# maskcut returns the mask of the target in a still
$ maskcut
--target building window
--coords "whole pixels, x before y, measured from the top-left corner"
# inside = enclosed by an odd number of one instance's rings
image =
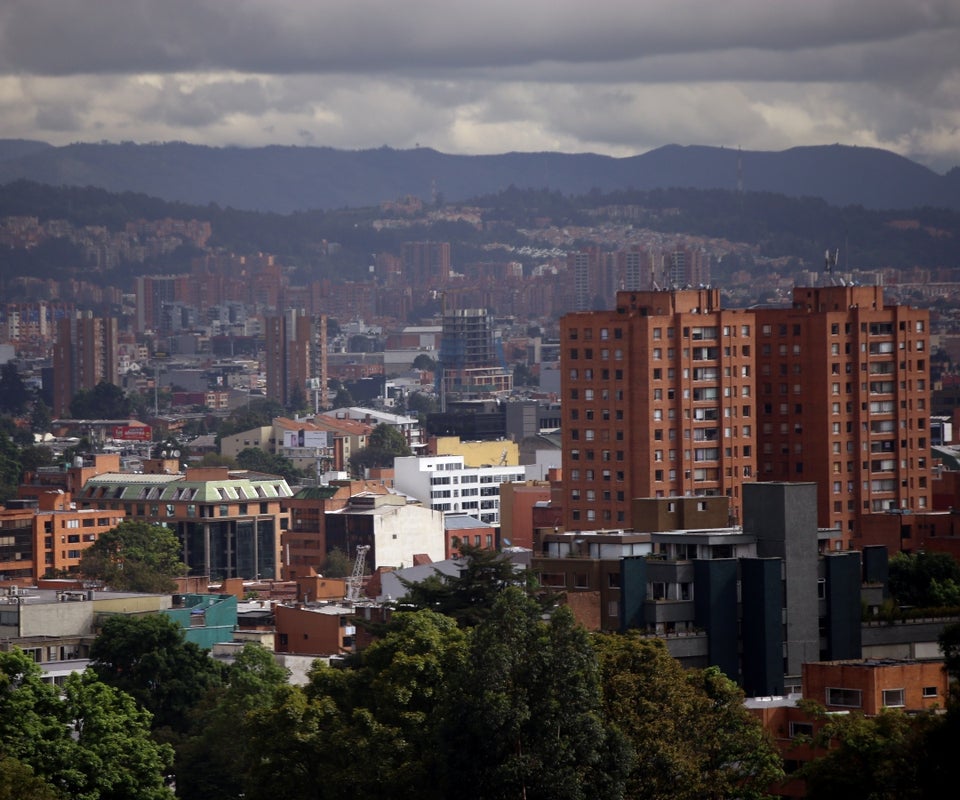
[[[902,707],[905,705],[904,694],[904,689],[900,688],[901,689],[894,689],[884,690],[882,694],[882,703],[884,707]]]
[[[861,691],[856,689],[842,688],[827,688],[826,693],[826,704],[829,706],[838,706],[852,708],[859,708],[862,706]]]
[[[791,721],[789,724],[789,737],[792,739],[799,737],[812,738],[813,734],[813,724],[808,722]]]
[[[938,688],[935,686],[928,686],[922,688],[922,698],[934,698],[938,696]]]

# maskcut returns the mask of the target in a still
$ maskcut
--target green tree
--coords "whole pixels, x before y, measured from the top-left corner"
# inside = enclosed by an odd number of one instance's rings
[[[29,765],[10,757],[0,756],[0,800],[58,800],[58,795],[53,786],[37,775]]]
[[[438,411],[439,406],[437,400],[432,395],[422,392],[415,392],[407,394],[407,412],[423,418],[428,414]]]
[[[380,794],[389,786],[389,796],[398,800],[438,800],[457,795],[456,785],[446,784],[442,763],[450,749],[440,736],[443,714],[455,705],[447,694],[466,657],[465,636],[452,620],[430,612],[397,613],[394,630],[360,654],[350,669],[333,668],[318,661],[310,672],[308,686],[284,688],[276,705],[253,713],[249,720],[252,749],[257,755],[250,767],[245,797],[260,800],[281,796],[288,799],[349,798]]]
[[[194,643],[186,641],[180,627],[168,617],[161,614],[133,616],[119,614],[106,618],[101,631],[91,647],[91,668],[103,682],[127,693],[152,714],[154,730],[168,729],[176,734],[185,734],[189,726],[190,713],[208,691],[222,685],[222,667]]]
[[[80,573],[92,579],[101,581],[115,590],[142,592],[170,592],[175,588],[173,578],[187,573],[187,566],[180,561],[181,547],[176,535],[171,529],[139,520],[125,520],[118,525],[103,534],[83,552],[79,566]]]
[[[217,438],[218,442],[224,437],[259,427],[263,427],[271,425],[274,418],[283,415],[284,409],[280,404],[272,400],[264,398],[259,398],[246,405],[236,409],[221,423],[217,432]]]
[[[950,554],[922,551],[914,554],[897,553],[889,561],[889,586],[891,594],[899,605],[925,608],[951,604],[959,599],[957,596],[960,585],[960,565]]]
[[[686,671],[672,658],[661,640],[644,638],[635,632],[619,635],[597,635],[592,641],[599,658],[605,715],[630,741],[634,762],[628,781],[626,796],[632,799],[653,800],[736,797],[765,798],[769,786],[783,775],[779,756],[759,725],[742,706],[742,693],[716,669]]]
[[[30,398],[30,394],[20,375],[14,362],[8,361],[0,367],[0,413],[6,413],[14,415],[20,415],[26,411]]]
[[[576,625],[568,608],[557,609],[548,622],[542,621],[540,606],[517,587],[508,587],[499,595],[489,617],[471,631],[468,658],[455,689],[456,709],[446,715],[448,750],[445,762],[452,786],[460,786],[458,796],[467,798],[514,797],[574,800],[591,797],[619,797],[629,764],[622,757],[622,737],[603,719],[598,664],[585,629]]]
[[[54,454],[51,448],[44,445],[29,445],[24,447],[20,450],[19,459],[21,464],[22,472],[33,471],[40,467],[51,465],[54,461]]]
[[[22,466],[20,460],[20,450],[16,443],[4,432],[0,431],[0,502],[16,495],[22,471]]]
[[[177,460],[182,464],[189,460],[190,448],[172,436],[169,436],[157,442],[152,447],[150,456],[155,459],[164,458],[173,458]]]
[[[825,754],[807,763],[799,775],[806,780],[808,797],[818,800],[906,800],[938,796],[926,793],[928,764],[927,756],[927,738],[932,726],[939,724],[933,716],[923,715],[911,718],[897,710],[885,709],[876,717],[866,717],[859,713],[842,715],[828,714],[809,703],[808,708],[825,721],[816,738],[816,743],[827,750]]]
[[[398,429],[386,423],[379,423],[367,438],[367,445],[352,455],[350,459],[351,468],[355,474],[361,474],[364,469],[380,467],[393,467],[394,458],[409,456],[412,452],[402,432]]]
[[[531,595],[535,587],[531,572],[517,568],[507,555],[491,549],[465,544],[460,545],[459,572],[452,576],[437,571],[421,582],[411,582],[400,578],[407,592],[398,605],[404,609],[428,609],[454,618],[463,627],[472,627],[484,621],[490,614],[500,594],[509,586],[520,586]],[[551,595],[541,595],[541,613],[549,609],[558,598]]]
[[[436,361],[425,353],[420,353],[413,361],[411,366],[415,369],[431,372],[436,371]]]
[[[51,427],[52,419],[51,409],[42,400],[38,399],[34,403],[31,411],[30,422],[31,431],[36,434],[41,434],[48,433]]]
[[[178,796],[184,800],[230,800],[244,796],[246,766],[258,756],[249,749],[248,718],[257,709],[270,707],[288,680],[288,671],[279,665],[271,652],[257,644],[246,643],[227,672],[225,685],[207,695],[191,714],[191,733],[177,749],[176,771]]]
[[[82,390],[73,397],[70,404],[70,414],[75,419],[125,419],[130,417],[132,409],[132,402],[125,394],[122,388],[112,383],[101,381],[91,390]]]
[[[342,550],[338,548],[333,548],[327,555],[323,567],[323,574],[328,577],[346,577],[352,574],[352,563],[350,557]]]
[[[172,752],[168,746],[156,743],[150,736],[150,715],[137,707],[130,697],[98,680],[93,673],[73,674],[67,678],[61,690],[43,681],[40,667],[21,651],[15,649],[10,652],[0,652],[0,750],[4,755],[0,787],[0,797],[11,770],[21,775],[26,784],[13,796],[42,798],[49,796],[37,779],[57,789],[54,796],[79,800],[126,800],[131,797],[153,800],[172,800],[173,794],[164,786],[164,779],[172,759]],[[32,770],[32,780],[16,762]]]
[[[303,479],[304,473],[293,465],[292,461],[286,457],[278,454],[271,454],[258,448],[250,447],[242,450],[237,454],[236,463],[239,468],[252,471],[281,476],[290,483],[295,483]]]

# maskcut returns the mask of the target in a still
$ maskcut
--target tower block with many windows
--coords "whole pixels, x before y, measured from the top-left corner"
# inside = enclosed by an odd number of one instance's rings
[[[289,309],[282,315],[265,319],[266,349],[267,396],[287,406],[299,395],[320,408],[328,407],[326,330],[327,318],[324,314],[310,316],[302,309]]]
[[[930,507],[929,419],[929,312],[905,306],[884,306],[881,286],[831,286],[814,288],[794,288],[791,308],[756,309],[760,480],[815,481],[818,486],[818,525],[842,530],[841,548],[847,546],[861,515],[896,510],[921,510]]]
[[[755,416],[754,319],[750,311],[721,309],[719,289],[619,292],[615,310],[571,313],[561,320],[564,505],[564,523],[568,530],[622,527],[630,522],[632,498],[686,495],[728,495],[733,514],[739,515],[742,482],[756,480]]]
[[[794,289],[790,306],[737,310],[721,310],[718,290],[618,292],[616,310],[567,314],[561,321],[564,496],[564,524],[570,530],[621,527],[631,522],[630,505],[632,498],[726,494],[734,517],[740,517],[742,483],[760,481],[817,483],[817,525],[841,531],[832,546],[848,549],[865,515],[928,509],[931,503],[929,448],[929,313],[908,306],[884,305],[881,287],[828,286]]]

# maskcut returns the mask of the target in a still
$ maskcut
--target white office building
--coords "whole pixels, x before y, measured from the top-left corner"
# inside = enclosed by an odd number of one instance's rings
[[[465,513],[492,525],[500,526],[500,487],[501,483],[520,482],[526,480],[523,466],[493,466],[465,467],[463,456],[457,455],[441,456],[405,457],[395,458],[395,490],[411,496],[438,512]]]

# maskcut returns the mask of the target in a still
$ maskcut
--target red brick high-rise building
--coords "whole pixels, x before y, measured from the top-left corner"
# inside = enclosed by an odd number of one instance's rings
[[[632,498],[727,494],[735,514],[740,508],[740,484],[756,479],[753,318],[749,311],[721,309],[719,289],[677,291],[619,292],[615,310],[567,314],[561,319],[564,507],[565,527],[570,530],[621,527],[629,524]]]
[[[58,321],[58,335],[53,357],[53,413],[55,417],[68,416],[72,397],[81,390],[92,390],[100,382],[119,384],[118,323],[117,318],[95,318],[89,312]]]
[[[326,337],[327,315],[308,315],[302,310],[290,309],[281,316],[269,317],[265,319],[266,349],[266,395],[287,407],[299,391],[312,407],[326,408],[328,404],[327,378],[328,374]]]
[[[792,307],[756,309],[757,357],[757,396],[760,452],[758,456],[759,480],[812,481],[818,483],[818,522],[822,526],[842,529],[840,548],[848,544],[862,515],[897,510],[920,511],[931,508],[929,365],[929,312],[908,306],[884,306],[881,286],[831,286],[815,288],[794,288]]]
[[[758,481],[800,481],[817,483],[818,526],[841,530],[832,546],[847,548],[863,515],[899,510],[918,511],[931,508],[929,449],[929,312],[902,306],[884,306],[880,287],[833,286],[795,289],[791,306],[741,310],[721,309],[718,289],[619,292],[615,310],[567,314],[561,321],[564,505],[565,528],[586,530],[629,525],[632,498],[726,494],[734,517],[740,518],[742,483]]]

